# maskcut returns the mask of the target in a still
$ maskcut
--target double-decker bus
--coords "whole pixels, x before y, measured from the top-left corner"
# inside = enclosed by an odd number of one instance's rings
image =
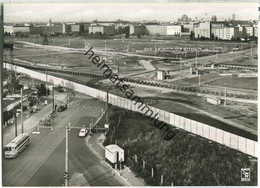
[[[12,158],[16,157],[19,153],[29,145],[30,139],[28,134],[24,133],[19,135],[8,144],[4,147],[4,154],[5,158]]]

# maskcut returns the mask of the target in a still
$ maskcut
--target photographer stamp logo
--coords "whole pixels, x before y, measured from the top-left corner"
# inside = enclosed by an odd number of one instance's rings
[[[241,171],[241,181],[250,181],[250,169],[248,168],[242,168]]]

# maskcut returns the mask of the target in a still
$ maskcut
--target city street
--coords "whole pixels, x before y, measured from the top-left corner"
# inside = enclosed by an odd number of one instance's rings
[[[105,105],[98,100],[86,97],[86,99],[73,99],[68,105],[68,109],[63,112],[57,112],[57,114],[53,120],[54,126],[54,131],[49,128],[40,128],[39,133],[30,135],[31,140],[29,147],[24,150],[20,155],[13,159],[7,159],[3,158],[3,185],[8,186],[37,186],[62,186],[64,183],[64,179],[63,174],[65,170],[65,128],[70,122],[72,128],[69,134],[69,173],[70,177],[69,181],[69,185],[117,185],[121,185],[113,176],[112,170],[102,163],[99,158],[94,155],[86,144],[86,138],[82,138],[78,137],[79,130],[83,125],[87,126],[101,114],[101,109]]]

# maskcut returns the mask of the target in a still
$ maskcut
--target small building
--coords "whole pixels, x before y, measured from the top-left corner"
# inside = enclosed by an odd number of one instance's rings
[[[166,75],[166,72],[163,70],[158,70],[157,73],[157,79],[160,80],[164,80]]]
[[[221,103],[221,99],[220,98],[208,97],[207,98],[207,102],[208,102],[215,105],[220,105]]]
[[[105,146],[105,160],[108,162],[115,168],[116,164],[121,163],[123,163],[125,160],[124,154],[124,150],[117,145],[113,144],[111,145]]]

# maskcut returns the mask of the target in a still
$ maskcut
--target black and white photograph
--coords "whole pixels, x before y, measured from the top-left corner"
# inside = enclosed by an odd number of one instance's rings
[[[1,118],[1,187],[58,187],[71,186],[75,187],[92,186],[258,186],[258,38],[259,4],[257,0],[133,0],[106,0],[47,1],[39,0],[17,1],[7,0],[0,4]]]

